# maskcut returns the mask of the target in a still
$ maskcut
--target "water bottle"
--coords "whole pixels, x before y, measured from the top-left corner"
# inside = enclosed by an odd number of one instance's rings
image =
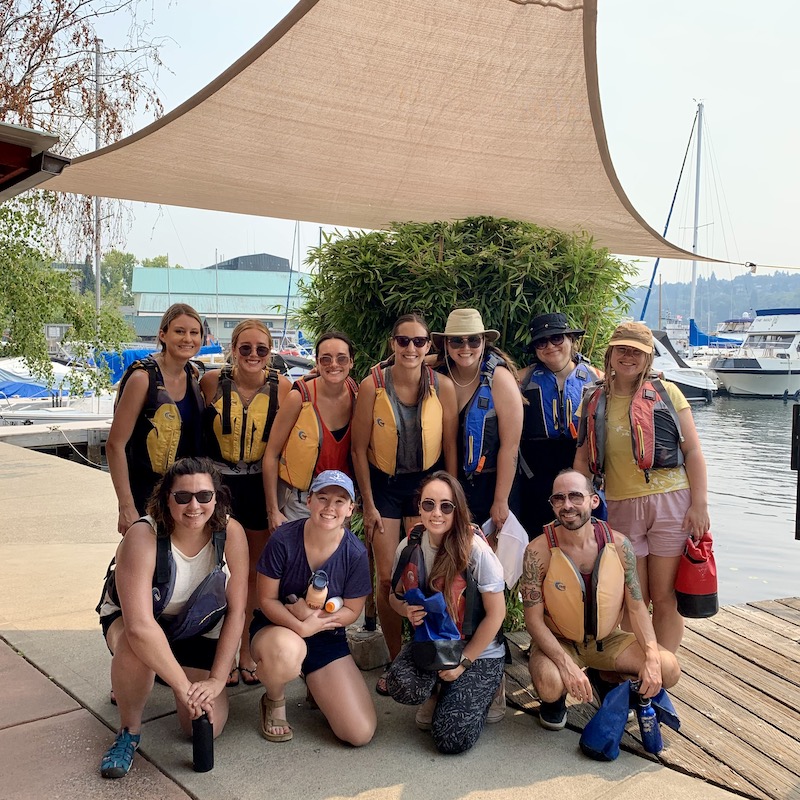
[[[333,613],[339,610],[343,607],[343,597],[338,597],[328,598],[324,606],[325,611],[329,613]]]
[[[639,694],[636,712],[641,736],[642,744],[646,752],[657,754],[663,749],[663,744],[662,737],[658,720],[650,699]],[[638,689],[638,685],[634,684],[634,690]]]
[[[199,717],[192,721],[193,767],[195,772],[207,772],[213,769],[214,761],[213,728],[205,712]]]
[[[313,609],[322,609],[327,599],[328,591],[328,576],[324,570],[318,570],[312,573],[306,593],[306,602],[309,607]]]

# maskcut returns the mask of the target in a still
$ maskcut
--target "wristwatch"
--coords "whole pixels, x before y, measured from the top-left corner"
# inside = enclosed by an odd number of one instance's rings
[[[459,665],[466,671],[472,667],[473,663],[471,659],[466,656],[462,656],[462,658]]]

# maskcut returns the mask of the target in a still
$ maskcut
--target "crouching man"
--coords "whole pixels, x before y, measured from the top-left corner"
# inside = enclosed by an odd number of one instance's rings
[[[674,654],[658,645],[648,610],[643,601],[636,568],[636,559],[628,538],[590,516],[600,501],[588,479],[576,470],[564,470],[556,477],[550,502],[557,519],[526,547],[520,584],[526,627],[532,639],[529,672],[541,702],[539,722],[547,730],[560,730],[567,724],[566,693],[583,703],[593,699],[593,682],[600,701],[612,686],[629,678],[642,680],[640,692],[648,698],[676,684],[681,672]],[[627,609],[633,633],[623,631],[618,624]]]

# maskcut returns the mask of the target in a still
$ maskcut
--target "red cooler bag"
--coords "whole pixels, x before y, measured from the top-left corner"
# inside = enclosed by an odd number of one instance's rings
[[[688,537],[684,552],[679,563],[675,584],[678,611],[684,618],[706,618],[715,615],[719,610],[717,590],[717,573],[713,549],[713,542],[710,530],[697,542]]]

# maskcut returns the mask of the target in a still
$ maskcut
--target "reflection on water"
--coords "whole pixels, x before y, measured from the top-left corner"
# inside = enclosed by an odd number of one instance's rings
[[[720,605],[800,595],[798,563],[800,559],[800,542],[794,539],[796,507],[797,473],[790,469],[792,403],[785,404],[779,400],[715,398],[713,403],[703,406],[693,405],[693,412],[708,467],[710,513],[719,578]]]

